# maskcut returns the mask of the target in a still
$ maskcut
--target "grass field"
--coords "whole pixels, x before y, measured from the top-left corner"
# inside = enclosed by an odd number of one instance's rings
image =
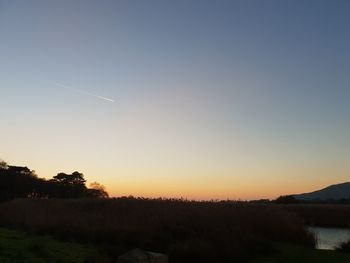
[[[93,248],[74,243],[58,241],[48,236],[31,235],[26,233],[2,228],[0,228],[0,262],[5,263],[50,263],[48,262],[57,263],[84,263],[99,257],[97,250]]]

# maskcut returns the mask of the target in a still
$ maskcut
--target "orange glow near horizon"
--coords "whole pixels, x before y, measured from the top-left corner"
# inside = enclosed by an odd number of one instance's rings
[[[346,182],[349,170],[345,167],[336,169],[332,171],[338,173],[338,177],[330,179],[327,175],[331,172],[331,169],[311,169],[307,167],[299,167],[299,169],[293,169],[290,167],[282,167],[278,169],[262,169],[258,167],[254,169],[238,169],[213,171],[201,169],[169,169],[165,167],[161,169],[141,168],[109,168],[100,169],[97,167],[90,167],[90,169],[82,170],[67,166],[61,168],[57,168],[56,172],[52,172],[52,166],[46,170],[37,170],[38,175],[46,178],[50,178],[58,172],[72,172],[76,170],[84,173],[88,184],[94,181],[97,181],[105,186],[111,197],[130,196],[150,198],[182,198],[192,200],[241,200],[264,199],[274,199],[280,195],[293,194],[314,191],[335,183]],[[30,168],[35,170],[35,165],[28,165]],[[25,165],[20,162],[18,165]],[[304,175],[309,175],[307,179]]]

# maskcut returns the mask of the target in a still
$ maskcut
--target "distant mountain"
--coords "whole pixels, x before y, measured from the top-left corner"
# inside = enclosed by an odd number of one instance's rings
[[[293,195],[295,199],[299,200],[308,201],[318,200],[322,201],[331,200],[335,200],[333,201],[344,199],[350,199],[350,182],[345,182],[347,183],[336,184],[314,192]]]

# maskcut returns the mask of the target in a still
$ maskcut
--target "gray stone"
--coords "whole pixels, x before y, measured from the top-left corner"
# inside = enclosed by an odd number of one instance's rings
[[[133,249],[125,254],[118,257],[118,263],[168,263],[168,259],[167,255],[159,253],[150,252],[139,249]]]

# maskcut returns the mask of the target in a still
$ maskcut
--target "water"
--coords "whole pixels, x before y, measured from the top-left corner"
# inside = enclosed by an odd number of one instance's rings
[[[309,231],[315,234],[317,238],[317,243],[316,248],[319,249],[333,250],[342,243],[348,241],[350,238],[350,229],[346,228],[335,228],[315,227],[308,227]]]

